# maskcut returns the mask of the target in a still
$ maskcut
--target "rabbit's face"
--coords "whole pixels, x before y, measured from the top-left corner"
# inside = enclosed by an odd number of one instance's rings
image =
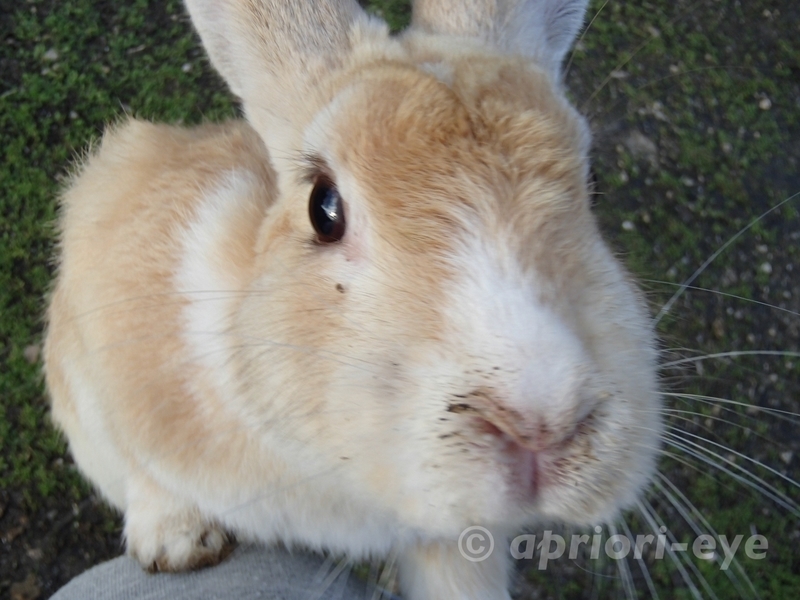
[[[244,344],[238,361],[254,418],[278,438],[280,451],[310,477],[334,478],[337,489],[430,534],[454,535],[472,523],[513,527],[543,519],[595,524],[631,502],[652,472],[659,426],[653,343],[639,296],[600,238],[588,202],[585,125],[544,74],[513,59],[463,58],[443,72],[399,63],[365,68],[305,127],[301,165],[264,227],[253,291],[243,305],[237,325],[242,333],[263,343]],[[314,220],[341,220],[331,237],[315,231]]]

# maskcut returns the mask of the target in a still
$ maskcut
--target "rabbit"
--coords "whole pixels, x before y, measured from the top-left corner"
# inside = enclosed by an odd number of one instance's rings
[[[599,234],[589,203],[589,126],[565,98],[559,67],[583,22],[586,0],[418,0],[410,29],[397,37],[353,0],[186,0],[187,8],[213,64],[243,103],[244,120],[185,128],[128,119],[110,127],[79,168],[62,196],[58,272],[47,314],[45,369],[54,420],[66,435],[77,465],[110,504],[123,513],[126,551],[151,571],[178,571],[212,565],[225,558],[234,538],[344,554],[352,559],[396,557],[402,594],[410,600],[509,598],[511,555],[501,547],[520,528],[544,521],[596,525],[633,503],[653,474],[661,429],[654,332],[641,294]],[[487,528],[499,546],[485,561],[467,561],[458,544],[461,533],[475,524]]]

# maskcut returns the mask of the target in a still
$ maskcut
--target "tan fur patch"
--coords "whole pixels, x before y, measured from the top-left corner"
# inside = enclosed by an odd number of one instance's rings
[[[62,264],[49,313],[47,377],[53,399],[55,418],[69,431],[76,425],[68,423],[74,413],[73,401],[63,387],[59,356],[68,356],[94,377],[94,382],[113,403],[105,406],[105,418],[111,435],[130,458],[141,459],[141,448],[149,448],[159,460],[179,465],[193,462],[200,447],[213,448],[213,440],[228,447],[230,442],[216,439],[214,419],[199,411],[194,399],[187,395],[187,377],[194,377],[180,328],[184,299],[176,293],[172,280],[180,255],[180,233],[192,218],[200,190],[211,187],[227,170],[246,168],[258,178],[263,188],[262,216],[272,202],[274,179],[261,141],[245,123],[209,125],[193,129],[182,129],[130,120],[110,130],[63,200],[61,226]],[[220,250],[244,282],[249,275],[260,219],[241,218],[234,238]],[[225,460],[221,448],[205,457],[205,466],[213,471],[215,460]]]

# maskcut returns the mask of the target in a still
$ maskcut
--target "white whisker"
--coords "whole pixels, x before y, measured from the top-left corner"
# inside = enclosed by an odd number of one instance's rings
[[[394,597],[389,590],[389,586],[396,577],[397,561],[397,550],[392,550],[385,562],[377,585],[373,591],[372,600],[380,600],[386,596],[391,600],[394,600]]]
[[[681,431],[682,434],[702,441],[724,450],[757,466],[764,469],[788,482],[792,486],[800,488],[800,483],[799,483],[790,477],[765,464],[744,454],[734,450],[724,445],[691,433],[686,431]],[[683,438],[684,441],[688,442],[690,441]]]
[[[754,350],[752,351],[735,351],[715,353],[694,357],[685,358],[662,364],[661,368],[668,368],[678,366],[683,364],[692,363],[713,359],[738,357],[743,356],[775,356],[796,358],[800,358],[800,352],[786,351]]]
[[[659,596],[656,589],[653,581],[643,557],[639,556],[637,557],[634,552],[634,557],[638,564],[642,573],[651,596],[655,600],[659,600]],[[621,524],[625,532],[625,534],[629,539],[634,540],[634,536],[627,523],[624,519],[621,519]]]
[[[701,265],[692,275],[681,284],[679,288],[660,310],[654,319],[653,327],[657,326],[660,321],[669,311],[673,305],[683,294],[686,290],[705,270],[724,251],[745,233],[767,216],[789,202],[800,196],[800,192],[797,192],[772,207],[754,219],[732,236],[710,256]]]
[[[772,304],[739,295],[702,287],[689,285],[684,287],[685,290],[698,291],[709,293],[719,296],[738,300],[759,306],[762,306],[777,311],[784,312],[793,316],[800,317],[800,312],[798,312]],[[651,283],[655,283],[672,287],[682,287],[683,284],[661,280],[651,279],[641,279],[640,282]]]
[[[332,570],[318,585],[311,589],[306,599],[307,600],[320,600],[325,592],[329,589],[339,576],[347,569],[349,570],[349,563],[347,558],[342,558]],[[326,563],[327,565],[328,558],[326,558]]]
[[[695,394],[662,392],[664,396],[693,400],[703,401],[713,405],[720,403],[743,407],[749,409],[755,409],[760,412],[764,412],[778,418],[783,418],[787,421],[796,425],[800,424],[791,419],[785,417],[800,417],[800,413],[771,408],[717,397]]]
[[[591,29],[592,26],[608,4],[609,0],[604,0],[603,4],[601,5],[583,31],[578,39],[573,45],[569,59],[563,70],[563,80],[567,79],[578,47]]]
[[[671,434],[665,433],[662,439],[668,444],[725,473],[729,476],[772,500],[794,515],[800,517],[800,510],[793,501],[762,479],[734,462],[719,455],[699,445]],[[745,474],[745,476],[740,475],[705,455],[700,452],[705,452]],[[698,450],[692,450],[693,445]]]
[[[636,596],[631,574],[626,559],[620,559],[615,561],[617,566],[626,596],[628,599],[635,600]],[[608,525],[609,531],[612,537],[618,535],[617,529],[613,524],[609,523]]]
[[[682,562],[675,554],[669,544],[666,544],[665,550],[677,568],[687,586],[696,600],[702,600],[702,597],[694,582],[686,570]],[[640,512],[650,527],[654,535],[658,535],[659,528],[664,526],[652,506],[645,500],[641,499],[635,502]],[[712,591],[711,595],[715,597]],[[668,531],[665,526],[665,530]]]
[[[719,535],[702,514],[686,496],[663,474],[657,473],[653,484],[658,487],[678,511],[697,536],[710,532],[718,540]],[[760,597],[752,582],[747,575],[740,562],[734,557],[731,564],[747,584],[755,599]],[[741,590],[741,585],[733,572],[726,570],[725,572],[737,588]],[[715,552],[715,562],[722,564],[722,558]],[[697,524],[695,517],[700,522],[706,530],[701,530]],[[687,506],[695,518],[690,517],[686,512]],[[665,483],[671,490],[664,488]]]

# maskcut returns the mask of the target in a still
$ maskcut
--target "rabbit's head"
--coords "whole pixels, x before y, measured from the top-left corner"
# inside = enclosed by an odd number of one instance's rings
[[[234,327],[244,339],[235,361],[246,412],[271,435],[284,458],[310,477],[332,475],[344,495],[395,517],[411,531],[452,538],[470,523],[511,528],[543,519],[594,524],[632,502],[653,471],[659,427],[653,336],[640,295],[602,240],[590,209],[588,181],[589,127],[564,98],[558,69],[583,20],[584,0],[478,1],[432,0],[416,2],[412,28],[393,38],[383,23],[366,15],[354,0],[279,1],[275,0],[187,0],[188,7],[213,62],[242,101],[247,119],[266,143],[281,189],[261,228],[250,292],[237,311]]]

